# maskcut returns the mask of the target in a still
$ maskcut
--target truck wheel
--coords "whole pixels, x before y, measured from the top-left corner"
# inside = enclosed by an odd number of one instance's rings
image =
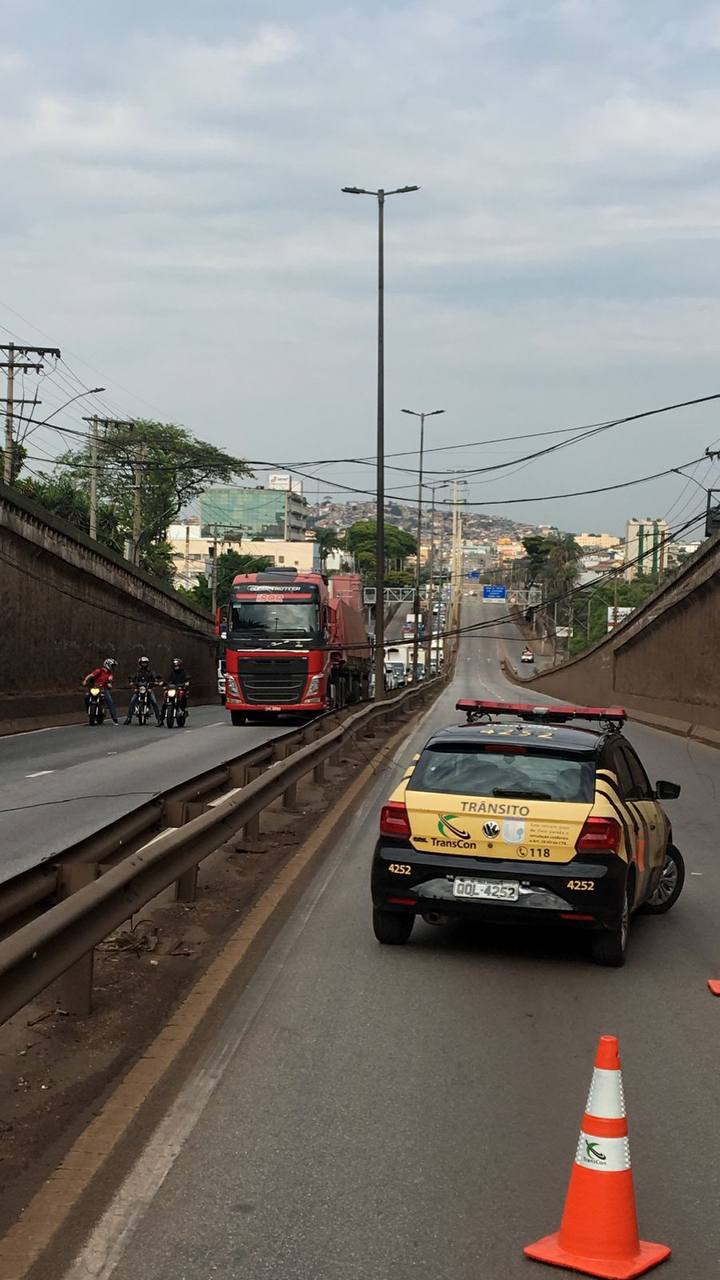
[[[376,939],[381,943],[387,945],[402,945],[408,942],[413,928],[415,917],[412,912],[399,913],[373,908],[373,928]]]
[[[237,727],[246,724],[246,717],[244,713],[235,710],[231,710],[231,719],[232,725]]]

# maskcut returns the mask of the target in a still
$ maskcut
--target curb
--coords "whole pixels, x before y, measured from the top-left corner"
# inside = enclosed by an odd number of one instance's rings
[[[227,995],[231,984],[248,981],[298,900],[327,849],[333,831],[377,774],[377,766],[373,763],[366,766],[266,890],[180,1004],[174,1015],[129,1071],[72,1146],[57,1169],[35,1194],[21,1217],[0,1241],[0,1280],[23,1280],[58,1236],[120,1146],[141,1121],[143,1111],[176,1066]],[[420,708],[383,743],[380,761],[395,749],[434,704]]]

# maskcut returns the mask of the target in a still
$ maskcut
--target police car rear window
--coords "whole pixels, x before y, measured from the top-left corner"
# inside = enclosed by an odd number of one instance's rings
[[[425,748],[407,785],[409,791],[434,792],[477,797],[516,797],[563,802],[591,803],[594,797],[595,756],[538,751],[527,747],[505,753],[495,747],[488,750],[454,744],[437,744]]]

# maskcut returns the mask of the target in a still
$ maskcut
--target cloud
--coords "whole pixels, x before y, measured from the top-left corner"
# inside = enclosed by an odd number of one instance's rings
[[[635,95],[628,93],[612,97],[595,113],[589,133],[599,148],[609,150],[615,157],[630,153],[636,161],[639,155],[646,166],[659,161],[681,162],[684,166],[698,160],[720,159],[720,92],[706,91],[701,93],[690,93],[681,101]]]
[[[719,92],[711,10],[690,0],[681,39],[670,0],[592,0],[376,0],[340,7],[325,0],[277,0],[269,23],[266,6],[213,0],[195,11],[161,0],[149,9],[130,1],[102,23],[87,0],[77,0],[65,22],[85,23],[82,39],[60,22],[48,0],[37,0],[32,43],[0,53],[0,96],[13,178],[3,195],[0,296],[103,371],[192,426],[242,451],[244,426],[275,458],[297,456],[296,432],[318,457],[367,433],[373,414],[376,210],[371,200],[341,196],[340,186],[420,184],[421,192],[387,201],[388,434],[405,444],[404,425],[393,425],[392,404],[412,393],[449,403],[444,429],[463,439],[462,423],[482,417],[501,430],[595,417],[714,384],[717,319],[712,268],[720,235]],[[672,461],[673,432],[657,425],[657,450]],[[631,442],[626,467],[643,462]],[[578,462],[558,463],[560,482]]]

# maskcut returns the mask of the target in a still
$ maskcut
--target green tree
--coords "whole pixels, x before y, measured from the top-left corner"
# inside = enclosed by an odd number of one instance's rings
[[[376,562],[376,522],[372,520],[357,521],[346,531],[345,546],[354,555],[359,571],[369,579],[375,578]],[[402,572],[408,556],[415,554],[417,545],[415,537],[404,530],[392,524],[386,524],[384,542],[386,569],[389,564],[396,572]]]
[[[621,608],[638,608],[657,590],[659,583],[657,576],[639,576],[631,582],[620,579],[607,581],[584,592],[577,592],[574,601],[574,624],[570,650],[572,656],[583,652],[603,638],[608,631],[608,610],[617,606]],[[663,577],[673,576],[666,573]]]
[[[521,539],[526,553],[524,564],[526,576],[526,585],[533,585],[539,581],[547,565],[550,553],[549,539],[545,535],[537,534],[531,534]]]
[[[234,577],[239,574],[262,572],[273,565],[273,557],[249,555],[230,550],[217,557],[217,600],[219,605],[226,603],[229,597]],[[189,595],[194,602],[209,612],[212,606],[212,584],[206,575],[200,574],[197,585],[190,590]]]
[[[139,563],[151,572],[159,568],[165,578],[168,554],[163,550],[169,525],[189,503],[212,483],[226,483],[251,474],[245,462],[210,443],[196,438],[185,427],[140,419],[129,426],[112,429],[101,445],[97,482],[98,498],[98,539],[122,555],[125,543],[132,536],[135,469],[141,461],[141,527],[139,543]],[[20,482],[24,491],[50,511],[62,516],[86,533],[89,529],[88,480],[90,464],[90,444],[62,455],[53,473]]]
[[[321,566],[324,571],[327,559],[331,552],[342,547],[343,543],[342,537],[336,529],[330,527],[316,526],[314,530],[319,549]]]

